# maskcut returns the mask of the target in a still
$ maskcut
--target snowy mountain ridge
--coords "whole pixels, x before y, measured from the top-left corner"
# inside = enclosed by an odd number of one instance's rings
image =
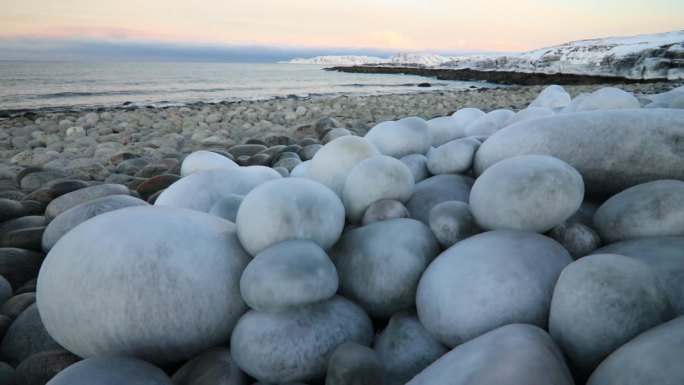
[[[370,64],[414,65],[426,66],[430,67],[443,64],[453,60],[453,58],[427,53],[397,53],[388,58],[381,58],[369,56],[346,55],[338,56],[319,56],[311,58],[298,58],[288,61],[280,62],[290,64],[307,64],[330,65],[348,66]]]

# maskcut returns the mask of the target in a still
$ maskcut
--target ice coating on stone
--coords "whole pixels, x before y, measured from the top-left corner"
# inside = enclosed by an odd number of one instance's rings
[[[311,160],[306,173],[307,178],[321,183],[329,188],[341,198],[345,180],[349,172],[360,162],[370,157],[381,154],[371,142],[363,138],[354,136],[345,136],[336,139],[323,146],[314,156]]]
[[[362,226],[363,226],[380,221],[398,218],[408,218],[410,215],[407,208],[400,202],[395,200],[380,200],[371,204],[364,213],[361,222]]]
[[[593,92],[589,95],[578,105],[576,110],[577,112],[604,109],[618,109],[639,108],[640,104],[637,98],[629,92],[613,87],[604,87]]]
[[[556,85],[550,85],[540,92],[538,96],[529,104],[528,108],[535,107],[539,107],[551,109],[560,109],[566,107],[572,99],[570,95],[562,86]]]
[[[238,235],[243,247],[253,256],[265,249],[279,242],[291,239],[310,240],[326,250],[333,246],[342,233],[345,221],[345,211],[342,202],[334,192],[318,182],[301,178],[284,178],[263,183],[246,195],[238,211],[236,220]]]
[[[427,159],[425,155],[419,154],[410,154],[400,158],[403,163],[407,165],[413,175],[415,184],[431,176],[427,168]]]
[[[311,160],[307,160],[299,164],[292,169],[289,174],[289,177],[298,178],[306,178],[308,171],[308,169],[311,163]]]
[[[437,147],[445,143],[461,138],[465,137],[465,125],[461,124],[458,119],[457,119],[452,116],[448,116],[444,117],[438,117],[427,121],[428,128],[432,134],[433,138],[432,146]]]
[[[468,124],[465,128],[465,136],[468,137],[472,136],[491,135],[501,129],[506,121],[507,120],[514,115],[514,112],[506,109],[498,109],[490,112],[480,117]]]
[[[571,102],[558,112],[559,114],[563,114],[568,113],[577,112],[577,107],[581,104],[584,99],[590,95],[590,93],[586,92],[579,94],[570,101]]]
[[[407,201],[413,193],[414,181],[413,175],[407,166],[398,159],[383,155],[379,155],[367,159],[361,162],[350,171],[345,182],[342,197],[347,217],[351,223],[359,223],[367,208],[373,203],[383,199],[396,200],[403,203]]]
[[[428,178],[418,183],[414,187],[414,192],[410,199],[406,202],[406,206],[412,217],[428,225],[429,214],[430,210],[436,205],[441,202],[454,200],[461,201],[468,203],[471,188],[473,184],[472,178],[466,176],[451,174],[443,174]]]
[[[514,115],[509,118],[502,126],[505,127],[510,125],[516,123],[527,120],[542,117],[551,116],[555,114],[551,109],[543,107],[528,107],[528,108],[521,110]]]
[[[217,200],[212,206],[209,211],[209,214],[234,222],[236,221],[237,212],[241,203],[244,198],[244,195],[235,194],[231,193]]]
[[[429,217],[429,225],[443,249],[447,249],[462,240],[481,232],[482,230],[478,225],[473,217],[468,204],[460,201],[446,201],[436,205],[430,210]]]
[[[388,121],[380,123],[373,127],[364,137],[376,147],[382,154],[397,158],[412,154],[426,154],[433,142],[433,136],[427,124],[423,119],[416,117],[409,117],[394,121]]]
[[[155,202],[155,206],[171,206],[191,209],[208,213],[216,202],[229,194],[245,195],[255,187],[265,182],[282,178],[278,172],[264,166],[251,166],[225,170],[212,170],[196,172],[175,182],[162,192]]]
[[[485,115],[486,113],[478,108],[466,107],[467,108],[462,108],[458,110],[451,115],[452,118],[455,119],[458,125],[464,128],[469,124],[479,118]]]
[[[192,153],[185,157],[182,163],[180,173],[181,176],[186,176],[197,172],[217,169],[224,170],[228,170],[240,167],[229,158],[214,152],[204,150],[200,150]]]
[[[431,174],[435,175],[452,173],[457,174],[464,173],[472,167],[474,156],[481,143],[473,138],[462,138],[446,143],[429,152],[427,158],[427,167]]]

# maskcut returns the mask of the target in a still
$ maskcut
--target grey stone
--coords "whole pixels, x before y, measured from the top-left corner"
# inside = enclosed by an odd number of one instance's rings
[[[36,294],[32,292],[15,295],[3,303],[0,307],[0,314],[7,316],[13,319],[15,319],[27,308],[31,305],[36,302]]]
[[[6,301],[10,298],[12,297],[13,291],[12,284],[11,286],[10,282],[1,275],[0,276],[0,304],[4,303]]]
[[[513,156],[527,154],[549,155],[565,161],[579,171],[583,178],[588,193],[599,198],[605,198],[632,186],[659,179],[684,179],[684,130],[684,111],[671,109],[631,109],[627,110],[605,110],[559,115],[522,122],[505,128],[488,139],[480,148],[475,158],[475,170],[479,174],[499,161]]]
[[[434,175],[445,174],[460,174],[465,172],[471,168],[475,154],[481,143],[473,138],[464,138],[445,143],[429,152],[427,158],[427,166],[430,173]]]
[[[348,130],[344,128],[334,128],[328,131],[327,131],[325,135],[321,138],[321,144],[325,145],[326,144],[336,139],[347,136],[352,136],[352,133]]]
[[[372,318],[387,319],[398,311],[415,306],[416,288],[425,269],[439,252],[439,244],[428,227],[416,220],[402,218],[378,222],[347,232],[330,252],[330,256],[337,269],[340,281],[340,293],[358,303]]]
[[[24,384],[16,382],[15,369],[6,363],[0,361],[0,379],[3,385],[15,385]]]
[[[248,264],[243,273],[240,282],[240,286],[242,297],[249,306],[257,311],[272,312],[279,312],[295,309],[332,298],[338,289],[338,277],[335,267],[323,249],[313,242],[301,240],[288,240],[274,245],[262,251]]]
[[[26,385],[44,385],[60,372],[69,366],[81,360],[82,359],[63,349],[45,351],[31,355],[21,362],[16,368],[15,377],[17,384]]]
[[[445,201],[436,205],[430,210],[429,217],[429,226],[435,236],[444,250],[463,240],[483,231],[478,225],[473,217],[468,204],[458,201]]]
[[[384,385],[384,373],[383,368],[377,353],[368,347],[351,342],[346,342],[341,344],[335,349],[330,358],[328,365],[325,385]]]
[[[23,191],[31,192],[46,186],[49,182],[60,179],[64,178],[66,175],[62,173],[58,173],[54,172],[45,171],[43,172],[38,172],[32,173],[22,178],[21,183],[21,187]]]
[[[420,154],[410,154],[405,156],[400,158],[400,159],[411,171],[414,177],[414,183],[417,183],[431,176],[429,171],[427,167],[427,156]]]
[[[18,248],[39,251],[41,250],[41,240],[46,227],[44,226],[24,228],[11,231],[5,234],[0,237],[0,247],[5,248]]]
[[[378,353],[386,374],[386,385],[403,385],[429,365],[449,351],[447,348],[431,337],[420,322],[414,309],[403,311],[393,315],[386,327],[376,338],[373,347]]]
[[[38,280],[38,308],[46,329],[59,344],[82,357],[109,355],[126,355],[157,363],[167,363],[189,358],[212,346],[227,342],[233,327],[246,308],[239,291],[239,279],[250,258],[238,242],[233,223],[210,215],[186,209],[148,206],[139,206],[112,211],[93,218],[69,232],[52,249],[43,263]]]
[[[594,215],[594,225],[600,236],[606,244],[633,238],[678,236],[684,236],[684,185],[684,181],[674,180],[659,180],[631,187],[613,196],[601,205]]]
[[[426,224],[429,224],[429,211],[436,205],[442,202],[456,200],[468,203],[471,189],[473,185],[473,180],[469,177],[458,175],[444,174],[425,179],[415,185],[412,197],[407,201],[406,206],[412,217]]]
[[[590,227],[581,223],[566,221],[550,231],[549,236],[561,244],[571,255],[575,260],[580,258],[589,254],[601,246],[601,240],[598,234]]]
[[[43,351],[52,350],[61,348],[48,333],[45,329],[41,320],[36,304],[34,303],[24,310],[14,321],[8,330],[0,346],[0,359],[15,367],[21,362],[32,355]]]
[[[545,232],[560,224],[578,210],[584,198],[584,187],[582,176],[568,164],[553,157],[537,155],[522,155],[503,160],[484,171],[475,181],[470,194],[470,210],[480,226],[486,230],[512,229],[536,232]]]
[[[682,342],[684,334],[684,317],[680,317],[649,330],[639,335],[622,346],[605,359],[597,368],[588,380],[587,385],[640,385],[663,384],[679,384],[684,383],[684,366],[681,361],[684,356],[684,343]]]
[[[296,381],[319,381],[325,376],[329,357],[337,346],[345,342],[353,342],[369,346],[373,337],[373,327],[371,321],[362,309],[352,302],[336,295],[330,300],[300,309],[282,313],[270,313],[249,311],[240,319],[233,332],[231,339],[231,351],[238,366],[248,374],[260,381],[268,383],[282,383]]]
[[[560,351],[545,331],[535,326],[527,324],[513,324],[500,327],[455,348],[428,367],[410,381],[407,385],[491,385],[496,384],[519,385],[539,384],[554,385],[574,385],[572,377]]]
[[[168,385],[172,384],[167,375],[160,369],[151,364],[141,360],[125,357],[94,357],[76,363],[68,367],[59,373],[48,382],[47,385],[121,385],[123,384]]]
[[[102,184],[77,190],[61,196],[51,201],[48,205],[45,212],[45,216],[48,221],[50,221],[63,212],[73,207],[90,200],[112,195],[130,195],[130,191],[126,186],[118,184]]]
[[[250,156],[250,157],[267,149],[266,145],[252,144],[245,144],[243,145],[237,145],[232,147],[228,149],[228,153],[229,153],[236,158],[245,155]]]
[[[420,320],[431,335],[443,344],[452,347],[506,324],[515,323],[528,323],[542,327],[546,326],[554,287],[561,270],[572,261],[567,251],[555,241],[535,233],[511,230],[497,230],[476,235],[460,242],[439,255],[426,270],[419,283],[416,299],[417,310]]]
[[[47,224],[45,217],[41,215],[31,215],[29,216],[24,216],[10,220],[0,223],[0,234],[5,234],[9,232],[14,230],[26,228],[46,226]]]
[[[0,223],[23,216],[25,212],[23,205],[19,202],[14,200],[8,199],[0,198]]]
[[[362,227],[379,221],[398,218],[408,218],[410,215],[407,209],[400,201],[383,199],[372,203],[365,211],[361,219]]]
[[[239,369],[227,347],[219,347],[207,351],[193,358],[176,371],[171,378],[171,382],[175,385],[248,385],[247,376]]]
[[[582,383],[603,359],[638,334],[673,318],[675,314],[660,280],[647,265],[633,258],[614,254],[590,255],[575,261],[562,271],[554,291],[549,320],[549,332],[562,350],[577,381]]]
[[[209,214],[217,216],[228,220],[232,222],[236,222],[237,211],[245,196],[237,194],[229,194],[224,197],[216,201],[209,210]]]
[[[13,288],[17,289],[25,282],[37,276],[41,265],[44,258],[44,254],[35,251],[13,248],[0,248],[0,275],[9,281]]]

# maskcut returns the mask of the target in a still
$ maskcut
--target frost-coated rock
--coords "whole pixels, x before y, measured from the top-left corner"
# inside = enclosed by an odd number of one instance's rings
[[[174,385],[248,385],[247,376],[240,370],[232,356],[228,347],[217,347],[209,350],[195,357],[186,363],[172,375],[171,380]]]
[[[445,117],[438,117],[427,121],[428,127],[433,137],[432,147],[437,147],[454,140],[462,138],[465,136],[465,126],[452,116],[447,116]]]
[[[189,358],[209,347],[228,341],[233,326],[247,308],[240,295],[239,279],[250,258],[239,243],[232,223],[210,215],[190,210],[165,207],[141,206],[116,210],[90,219],[63,236],[46,257],[39,274],[37,285],[37,304],[45,328],[58,343],[81,357],[123,355],[141,358],[154,363],[167,363]]]
[[[462,108],[458,110],[451,115],[452,118],[455,119],[458,125],[464,128],[470,123],[475,120],[487,114],[478,108],[466,107],[467,108]]]
[[[192,153],[185,157],[181,165],[180,174],[182,176],[186,176],[196,172],[212,170],[216,169],[225,170],[234,169],[240,167],[229,158],[214,152],[201,150]]]
[[[347,175],[357,164],[366,159],[380,154],[377,148],[370,142],[366,139],[354,136],[346,136],[335,139],[324,146],[313,156],[306,172],[306,177],[310,179],[321,183],[329,188],[333,191],[341,198],[344,185]]]
[[[373,348],[378,352],[386,374],[386,385],[404,385],[413,377],[448,351],[444,346],[431,337],[420,322],[414,310],[406,310],[392,316],[384,330],[376,337]]]
[[[405,156],[399,159],[411,170],[414,178],[414,183],[417,183],[431,176],[427,167],[427,159],[425,155],[419,154],[411,154]]]
[[[124,384],[165,385],[172,385],[171,381],[163,371],[150,363],[141,360],[125,357],[95,357],[78,362],[68,367],[59,373],[48,382],[47,385],[118,385]]]
[[[241,203],[244,198],[244,195],[234,194],[231,193],[217,200],[212,206],[209,211],[209,214],[214,215],[232,222],[235,222],[238,210]]]
[[[414,185],[414,178],[408,167],[398,159],[383,155],[379,155],[365,160],[356,165],[349,173],[345,182],[342,197],[347,217],[352,223],[359,223],[366,209],[373,203],[383,199],[392,199],[403,203],[412,196]]]
[[[386,319],[398,311],[414,306],[416,289],[419,280],[425,269],[439,252],[439,245],[429,228],[420,222],[412,219],[391,219],[360,227],[345,234],[330,252],[330,256],[337,269],[340,281],[340,293],[358,303],[373,318]]]
[[[145,206],[149,204],[141,199],[126,195],[113,195],[87,201],[71,208],[63,212],[53,219],[48,225],[43,234],[42,241],[42,247],[43,251],[48,252],[63,235],[81,223],[91,218],[104,213],[123,208],[135,206]]]
[[[345,219],[345,212],[343,204],[334,192],[320,183],[300,178],[283,178],[262,184],[246,195],[238,211],[236,220],[238,235],[243,247],[253,256],[265,249],[279,242],[292,239],[310,240],[326,250],[333,246],[340,236],[344,227]]]
[[[427,165],[428,169],[433,175],[453,173],[458,174],[462,173],[471,168],[475,154],[481,143],[473,138],[463,138],[446,143],[429,152],[427,159]]]
[[[375,126],[365,135],[365,139],[374,145],[382,154],[393,157],[398,158],[411,154],[426,154],[433,142],[433,136],[427,124],[423,119],[416,117],[409,117],[394,121],[388,121],[380,123]]]
[[[567,251],[555,241],[535,233],[510,230],[499,230],[476,235],[460,242],[439,255],[426,270],[421,279],[417,290],[416,305],[420,320],[433,337],[448,346],[453,347],[503,325],[514,323],[528,323],[546,327],[553,290],[559,274],[572,260]]]
[[[516,113],[507,120],[501,127],[505,127],[519,122],[542,117],[552,116],[555,114],[552,110],[548,108],[538,107],[529,107]]]
[[[675,236],[684,236],[684,182],[679,180],[659,180],[634,186],[615,195],[602,204],[594,215],[595,228],[606,244],[623,240],[637,238]]]
[[[429,226],[435,236],[443,249],[447,249],[462,240],[479,233],[482,231],[473,217],[468,204],[458,201],[445,201],[434,206],[430,212],[429,217]]]
[[[372,322],[361,308],[349,300],[337,296],[327,301],[300,309],[282,313],[268,313],[251,310],[242,317],[236,326],[231,338],[231,352],[239,367],[251,376],[265,383],[283,383],[295,381],[314,382],[323,378],[326,374],[328,359],[337,346],[345,342],[354,342],[367,346],[371,343],[373,336]]]
[[[406,206],[410,213],[412,218],[419,220],[425,224],[429,224],[429,214],[431,209],[436,205],[445,201],[461,201],[468,203],[471,188],[473,184],[472,178],[466,176],[450,174],[444,174],[428,178],[418,183],[414,187],[414,192],[410,199],[406,202]]]
[[[562,86],[556,85],[550,85],[543,90],[530,104],[528,108],[533,107],[539,107],[551,109],[559,109],[567,106],[571,101],[571,96]]]
[[[573,259],[578,259],[589,254],[597,249],[601,244],[601,240],[598,234],[590,227],[581,223],[575,222],[567,221],[555,227],[550,231],[549,236],[558,242],[569,251]]]
[[[633,94],[615,87],[604,87],[595,91],[590,94],[579,103],[576,110],[577,112],[604,109],[616,109],[639,108],[640,104],[637,98]]]
[[[680,317],[649,330],[639,335],[621,347],[605,359],[592,374],[586,385],[640,385],[663,384],[684,384],[684,366],[681,361],[684,356],[684,317]]]
[[[408,218],[410,215],[407,208],[400,202],[395,200],[380,200],[371,204],[365,212],[361,220],[362,227],[379,221],[398,218]]]
[[[496,384],[519,385],[541,384],[552,385],[574,385],[572,377],[560,351],[545,331],[535,326],[527,324],[514,324],[500,327],[455,348],[428,367],[410,381],[407,385],[491,385]]]
[[[575,168],[582,175],[588,194],[605,198],[635,185],[659,179],[675,179],[684,180],[684,117],[684,110],[666,109],[629,109],[625,110],[606,110],[566,114],[526,121],[505,128],[486,140],[477,152],[475,159],[475,170],[478,175],[497,162],[517,155],[530,154],[548,155],[563,160]]]
[[[523,155],[506,159],[487,169],[476,179],[470,194],[470,207],[473,215],[481,227],[488,230],[499,229],[513,229],[537,232],[545,232],[560,224],[578,210],[584,197],[584,186],[582,177],[576,170],[566,163],[553,157],[538,155]]]
[[[501,129],[506,121],[514,115],[514,112],[506,109],[501,109],[492,111],[468,124],[465,128],[465,137],[478,136],[486,136],[491,135]]]
[[[190,209],[208,213],[216,202],[230,194],[245,195],[255,187],[265,182],[282,178],[278,172],[264,166],[252,166],[226,170],[213,170],[196,172],[175,182],[161,193],[155,202],[155,206],[170,206]]]
[[[671,303],[674,307],[679,315],[684,315],[684,270],[684,237],[661,237],[656,238],[645,238],[629,240],[614,243],[596,250],[595,254],[618,254],[632,257],[641,261],[648,265],[661,280],[664,285]]]
[[[329,299],[335,294],[338,288],[338,277],[335,267],[325,252],[315,243],[303,240],[288,240],[277,244],[262,251],[248,264],[243,273],[240,282],[240,287],[243,298],[248,305],[255,310],[267,312],[279,312],[298,308]]]
[[[635,336],[675,317],[662,283],[647,265],[633,258],[614,254],[602,254],[584,257],[574,262],[564,269],[559,278],[553,296],[549,318],[549,332],[566,356],[569,366],[578,382],[583,382],[603,359]]]

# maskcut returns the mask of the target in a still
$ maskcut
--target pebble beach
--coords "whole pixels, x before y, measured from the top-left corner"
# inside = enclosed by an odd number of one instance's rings
[[[272,384],[570,384],[619,385],[627,378],[646,378],[643,384],[684,382],[681,360],[684,349],[684,283],[684,88],[679,81],[641,84],[509,87],[380,95],[297,98],[193,104],[160,108],[129,107],[29,111],[0,117],[0,384],[95,384],[94,379],[116,378],[127,383],[144,380],[153,385]]]

